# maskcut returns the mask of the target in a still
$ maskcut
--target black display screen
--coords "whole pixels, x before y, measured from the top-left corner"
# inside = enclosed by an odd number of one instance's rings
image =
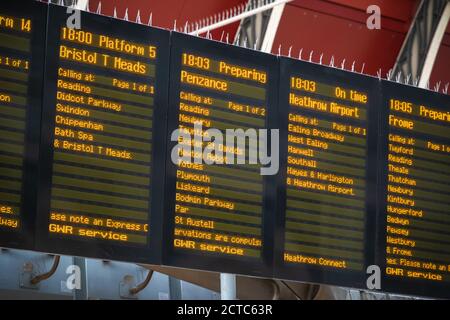
[[[277,216],[278,240],[275,258],[275,277],[318,283],[344,285],[348,287],[365,287],[366,269],[373,259],[376,170],[377,104],[378,80],[335,69],[289,59],[281,58],[279,102],[281,138],[281,174]]]
[[[181,140],[168,142],[166,205],[164,217],[166,223],[165,230],[163,263],[174,266],[253,275],[271,275],[272,230],[270,221],[273,211],[274,192],[269,192],[272,185],[267,182],[275,176],[261,175],[261,164],[250,162],[250,141],[246,146],[229,148],[230,138],[225,135],[223,140],[213,139],[208,132],[211,128],[224,135],[228,129],[254,130],[258,135],[260,129],[272,128],[276,116],[277,62],[275,57],[257,52],[185,35],[172,33],[171,76],[168,131],[167,138],[171,139],[173,131],[178,129],[181,133],[192,137],[192,141],[186,142],[184,136]],[[173,158],[174,149],[178,142],[186,147],[178,154],[189,157],[190,161]],[[245,157],[244,163],[233,162],[230,158]],[[200,143],[195,143],[195,135],[200,136]],[[196,129],[195,123],[201,127]]]
[[[42,141],[40,202],[37,246],[39,250],[115,260],[138,261],[158,261],[160,254],[159,236],[161,223],[158,216],[160,212],[164,171],[164,146],[167,105],[169,32],[157,29],[84,12],[81,13],[80,29],[67,27],[69,15],[64,7],[50,6],[49,10],[46,75]]]
[[[45,47],[46,5],[30,1],[21,1],[11,2],[3,1],[0,5],[0,246],[22,248],[32,248],[34,241],[34,221],[36,209],[37,169],[42,89],[43,64]]]
[[[392,292],[442,298],[450,298],[450,144],[450,100],[448,96],[425,90],[383,81],[383,110],[380,160],[379,235],[379,260],[385,274],[383,289]]]

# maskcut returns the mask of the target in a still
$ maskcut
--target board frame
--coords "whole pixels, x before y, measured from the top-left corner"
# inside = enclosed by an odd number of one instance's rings
[[[377,112],[379,85],[379,80],[377,79],[338,69],[284,57],[280,57],[280,73],[279,100],[278,104],[281,130],[280,145],[280,174],[278,178],[278,203],[275,230],[275,251],[274,278],[279,279],[340,286],[352,288],[367,289],[366,283],[367,277],[365,268],[374,264],[375,236],[376,196],[377,168],[377,154],[378,116]],[[332,85],[339,85],[347,87],[353,84],[352,88],[369,92],[368,118],[367,122],[368,126],[366,184],[366,210],[364,256],[365,254],[364,270],[360,272],[322,269],[318,266],[292,265],[285,264],[283,260],[285,232],[286,191],[287,163],[287,150],[288,124],[290,81],[291,69],[309,79]]]
[[[46,92],[44,100],[41,142],[39,197],[36,242],[36,250],[44,252],[118,261],[159,264],[161,255],[160,241],[161,237],[162,213],[162,206],[160,201],[163,197],[165,150],[165,139],[167,115],[168,75],[168,65],[170,33],[161,29],[81,11],[81,24],[87,26],[89,30],[95,33],[115,35],[113,37],[129,39],[138,43],[147,40],[158,47],[158,59],[156,65],[156,79],[155,86],[156,90],[154,98],[152,162],[150,197],[150,218],[148,222],[151,230],[148,246],[102,242],[95,239],[88,240],[84,239],[56,238],[49,237],[48,226],[53,157],[54,121],[55,116],[57,67],[60,38],[60,29],[69,16],[66,12],[67,8],[49,4],[47,51],[45,78],[45,88]]]
[[[377,216],[377,239],[376,260],[382,271],[381,290],[391,293],[435,298],[442,299],[450,299],[450,283],[435,283],[430,281],[426,281],[413,279],[404,279],[389,277],[386,273],[386,239],[387,233],[386,229],[387,225],[386,216],[387,199],[388,149],[388,137],[390,129],[389,122],[389,112],[388,99],[396,97],[401,100],[407,100],[417,104],[423,103],[430,106],[436,105],[446,107],[450,112],[450,96],[438,93],[433,91],[401,84],[385,80],[381,81],[381,93],[382,99],[380,121],[379,154],[378,202],[379,206]],[[420,136],[424,134],[416,134]]]
[[[19,0],[14,2],[6,1],[2,1],[0,5],[2,11],[18,16],[30,16],[32,20],[31,53],[31,68],[29,74],[27,113],[26,120],[24,161],[23,164],[23,177],[21,202],[22,202],[20,218],[21,226],[20,230],[16,230],[0,229],[0,246],[5,247],[19,249],[34,249],[34,243],[37,194],[37,189],[39,149],[39,138],[41,127],[41,118],[42,98],[45,51],[46,28],[47,14],[47,4],[34,1]]]
[[[273,244],[273,214],[275,206],[275,176],[266,176],[263,180],[263,221],[262,225],[263,237],[262,255],[260,261],[247,257],[241,258],[230,256],[222,256],[199,252],[182,252],[173,249],[174,210],[176,167],[170,160],[171,151],[176,143],[170,140],[171,130],[178,128],[179,98],[176,94],[171,94],[169,103],[168,140],[166,171],[166,196],[163,239],[163,265],[174,267],[239,274],[250,276],[271,277],[273,260],[272,252]],[[271,55],[230,45],[215,41],[209,41],[204,39],[175,32],[172,32],[171,53],[170,92],[175,93],[180,92],[181,52],[188,47],[190,51],[202,53],[211,57],[225,57],[230,61],[242,66],[244,61],[249,61],[249,66],[265,70],[268,74],[267,87],[267,106],[266,129],[276,129],[277,117],[277,91],[278,83],[277,58]]]

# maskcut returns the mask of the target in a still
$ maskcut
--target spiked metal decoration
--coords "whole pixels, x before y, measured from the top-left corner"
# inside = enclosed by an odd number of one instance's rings
[[[137,11],[136,19],[136,23],[141,24],[140,10]]]
[[[256,41],[255,41],[253,49],[256,50],[257,50],[257,47],[259,42],[259,38],[256,38]]]
[[[99,15],[103,14],[101,13],[102,7],[102,3],[100,0],[96,13]]]
[[[150,14],[148,24],[148,26],[152,26],[152,20],[153,16],[151,12]]]
[[[329,66],[331,67],[335,67],[334,60],[335,62],[334,54],[331,58]]]
[[[393,69],[390,69],[386,75],[386,79],[388,80],[392,80],[393,73]]]
[[[405,84],[408,85],[410,81],[412,75],[410,74],[409,73],[405,79]]]
[[[380,68],[377,72],[377,76],[379,80],[382,80],[382,69]]]
[[[439,92],[439,90],[441,86],[441,82],[439,82],[441,81],[437,82],[434,88],[435,93],[436,92]]]
[[[395,79],[397,83],[401,83],[401,79],[402,73],[400,72],[398,72]]]

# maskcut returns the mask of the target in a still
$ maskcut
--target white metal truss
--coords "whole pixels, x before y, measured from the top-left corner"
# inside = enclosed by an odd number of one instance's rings
[[[388,80],[393,80],[410,84],[424,88],[429,88],[429,81],[445,30],[450,18],[450,5],[448,0],[422,0],[419,6],[403,45],[400,51],[394,67],[386,76]],[[444,93],[446,93],[448,86],[444,88]],[[437,92],[440,88],[435,88]]]
[[[261,51],[269,53],[271,52],[280,21],[283,14],[284,10],[286,4],[283,4],[273,8],[271,16],[265,33],[263,43],[262,41]]]
[[[273,44],[286,3],[283,3],[270,10],[267,10],[241,20],[241,22],[235,37],[234,44],[260,51],[270,53],[272,49]],[[247,5],[251,7],[253,1],[250,0]]]
[[[185,28],[185,32],[194,35],[206,33],[216,29],[255,15],[262,12],[273,9],[278,6],[283,5],[294,0],[250,0],[249,5],[240,5],[238,6],[213,15],[190,24],[186,24]]]
[[[439,50],[441,43],[446,31],[447,26],[450,20],[450,2],[448,2],[445,8],[437,26],[433,37],[429,46],[428,52],[425,59],[419,83],[419,87],[425,88],[428,85],[433,69]]]

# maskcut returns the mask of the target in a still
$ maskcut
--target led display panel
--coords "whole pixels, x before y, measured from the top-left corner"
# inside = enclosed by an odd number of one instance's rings
[[[38,222],[37,249],[44,251],[115,260],[153,262],[158,261],[160,256],[160,226],[161,200],[163,191],[165,130],[167,111],[169,32],[142,25],[84,12],[74,12],[63,7],[49,6],[45,95],[43,118],[39,215]]]
[[[382,289],[391,292],[441,298],[450,298],[450,145],[450,100],[449,96],[436,93],[431,91],[383,81],[383,115],[381,123],[382,133],[380,137],[380,174],[379,195],[378,260],[385,276],[382,285]]]
[[[280,189],[277,214],[277,241],[275,257],[275,278],[366,288],[366,267],[372,264],[374,239],[377,139],[378,80],[353,73],[287,58],[281,58],[279,103],[281,138],[281,162]]]
[[[166,206],[164,212],[165,227],[163,263],[173,266],[252,275],[270,275],[272,262],[272,224],[274,196],[274,184],[269,182],[275,175],[261,175],[262,161],[251,162],[252,151],[269,151],[269,132],[265,136],[260,130],[271,129],[276,122],[277,62],[276,57],[245,49],[172,32],[171,51],[170,91],[166,180]],[[247,134],[246,144],[240,145],[227,134],[228,130],[241,130]],[[249,136],[263,138],[257,146],[251,144]],[[245,160],[241,163],[236,162],[239,157]]]
[[[38,159],[43,70],[46,17],[46,5],[31,1],[2,1],[0,5],[0,247],[32,248],[34,241],[34,225],[36,209],[37,163]]]

